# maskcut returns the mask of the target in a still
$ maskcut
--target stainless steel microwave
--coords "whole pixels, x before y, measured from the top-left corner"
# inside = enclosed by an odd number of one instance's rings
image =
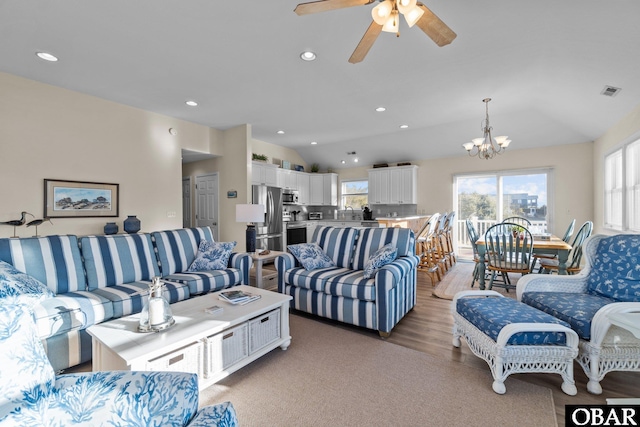
[[[284,189],[283,192],[282,197],[282,201],[283,205],[297,205],[299,202],[298,192],[294,190],[286,189]]]

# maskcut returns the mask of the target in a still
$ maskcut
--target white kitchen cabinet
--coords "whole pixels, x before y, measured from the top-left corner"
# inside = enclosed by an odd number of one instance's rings
[[[418,167],[414,165],[408,166],[392,167],[381,169],[377,169],[369,170],[369,200],[371,204],[417,204],[417,171]]]
[[[291,170],[277,169],[278,187],[285,189],[298,190],[297,178],[297,172]]]
[[[277,165],[259,162],[252,162],[252,184],[257,185],[278,186],[278,169],[279,169]]]
[[[329,173],[325,174],[310,174],[309,179],[310,179],[309,186],[309,205],[314,205],[337,206],[337,174],[333,173]]]
[[[310,178],[308,173],[300,172],[296,172],[297,178],[297,187],[299,198],[299,205],[309,205],[310,191]]]

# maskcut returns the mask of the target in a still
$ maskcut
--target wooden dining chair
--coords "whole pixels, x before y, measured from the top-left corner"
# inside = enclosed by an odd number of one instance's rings
[[[582,250],[582,246],[585,240],[591,235],[593,228],[593,223],[590,221],[586,221],[580,228],[573,241],[571,244],[572,247],[569,253],[567,264],[567,274],[573,275],[579,273],[581,269]],[[557,258],[553,259],[544,259],[542,258],[538,260],[540,263],[540,267],[538,273],[548,274],[554,272],[558,273],[559,266],[559,262]]]
[[[437,251],[437,246],[436,242],[437,238],[437,227],[439,224],[441,215],[438,213],[434,213],[427,221],[424,228],[421,231],[421,235],[416,239],[417,245],[420,245],[420,260],[418,266],[417,265],[418,270],[423,271],[429,274],[433,285],[442,279],[438,262]]]
[[[506,218],[501,222],[504,223],[510,223],[526,228],[530,228],[532,224],[530,220],[524,217],[517,216],[513,216],[511,217]]]
[[[537,263],[541,259],[557,259],[557,254],[535,253],[533,261],[531,265],[531,273],[534,270]],[[576,220],[574,218],[569,225],[562,239],[564,242],[569,243],[570,239],[573,234],[574,229]]]
[[[532,259],[533,243],[533,237],[529,230],[525,229],[515,236],[512,231],[513,227],[519,225],[514,223],[498,223],[489,228],[485,234],[485,241],[487,260],[487,268],[491,274],[491,278],[487,289],[492,289],[493,285],[504,287],[507,291],[516,287],[508,282],[508,273],[518,273],[524,275],[530,273],[530,263]],[[504,282],[499,284],[495,283],[495,279],[498,274],[502,275]]]

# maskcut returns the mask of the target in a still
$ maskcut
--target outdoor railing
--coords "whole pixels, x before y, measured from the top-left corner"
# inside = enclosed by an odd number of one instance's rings
[[[464,220],[457,220],[457,245],[459,249],[471,249],[471,244],[468,235],[466,225],[466,219]],[[493,220],[481,220],[472,218],[471,220],[473,225],[477,232],[478,236],[484,236],[488,228],[497,223],[499,221]],[[547,220],[541,220],[539,221],[531,221],[530,231],[535,234],[538,233],[543,233],[547,232]]]

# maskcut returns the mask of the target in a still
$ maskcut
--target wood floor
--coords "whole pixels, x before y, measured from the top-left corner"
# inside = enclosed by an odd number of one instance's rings
[[[474,355],[463,340],[460,348],[453,347],[451,343],[452,336],[451,332],[453,321],[450,311],[450,301],[437,298],[432,295],[432,284],[427,274],[419,271],[418,278],[417,305],[394,329],[387,341],[469,366],[489,370],[488,364]],[[562,381],[560,375],[550,374],[515,374],[506,379],[507,394],[509,390],[509,378],[516,378],[523,381],[547,387],[552,390],[556,409],[556,414],[559,426],[564,426],[565,405],[590,404],[606,404],[606,398],[640,398],[640,372],[612,372],[607,374],[601,383],[604,392],[598,396],[586,392],[587,378],[579,364],[574,363],[574,375],[579,393],[575,396],[568,396],[560,390]],[[489,382],[486,387],[492,387]]]

